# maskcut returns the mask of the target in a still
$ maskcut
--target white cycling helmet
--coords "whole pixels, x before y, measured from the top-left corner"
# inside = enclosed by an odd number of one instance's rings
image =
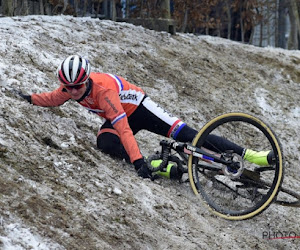
[[[91,68],[89,61],[85,59],[80,56],[74,55],[67,57],[63,62],[62,62],[58,68],[56,73],[61,83],[65,85],[80,85],[84,83],[88,80],[90,74]]]

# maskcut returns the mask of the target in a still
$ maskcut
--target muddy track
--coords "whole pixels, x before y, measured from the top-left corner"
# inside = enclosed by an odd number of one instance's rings
[[[80,54],[89,58],[93,66],[93,70],[118,74],[143,87],[150,96],[170,112],[175,114],[197,129],[217,115],[231,111],[243,111],[259,116],[273,128],[282,143],[286,159],[286,174],[284,185],[300,193],[299,160],[300,156],[298,132],[300,112],[299,104],[300,52],[266,48],[258,48],[212,37],[161,33],[126,24],[86,18],[29,16],[14,18],[1,18],[0,29],[0,88],[0,246],[6,249],[13,247],[20,249],[157,249],[276,249],[299,249],[300,239],[267,240],[269,233],[283,232],[300,234],[300,217],[299,208],[291,208],[272,205],[262,214],[250,220],[234,222],[223,220],[211,214],[203,203],[195,198],[188,185],[161,179],[153,182],[139,178],[132,166],[110,158],[95,149],[96,132],[103,121],[89,113],[72,101],[55,108],[34,107],[14,95],[7,89],[16,88],[26,93],[49,91],[58,86],[54,73],[59,62],[69,54]],[[141,131],[137,136],[143,154],[147,155],[155,151],[161,138]]]

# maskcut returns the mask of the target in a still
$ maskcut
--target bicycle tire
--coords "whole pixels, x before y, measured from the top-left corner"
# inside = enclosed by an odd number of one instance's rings
[[[197,157],[190,155],[188,161],[188,172],[190,184],[194,193],[209,206],[210,210],[215,214],[223,218],[230,220],[243,220],[251,218],[263,212],[276,198],[282,184],[284,172],[284,166],[283,155],[280,142],[277,137],[269,126],[261,120],[251,115],[244,113],[226,113],[215,118],[208,122],[198,133],[195,137],[192,143],[193,146],[202,147],[209,134],[216,134],[220,136],[225,137],[231,141],[243,147],[254,146],[256,150],[274,150],[275,162],[264,171],[259,171],[259,177],[262,181],[267,179],[271,183],[270,187],[256,181],[248,182],[243,179],[232,179],[221,174],[213,173],[209,170],[200,169]],[[264,168],[245,161],[245,169],[249,169],[254,172],[256,168]],[[245,190],[238,186],[240,180],[244,186]],[[249,198],[252,194],[253,201]],[[241,195],[243,190],[244,197]],[[231,189],[230,185],[234,186]]]

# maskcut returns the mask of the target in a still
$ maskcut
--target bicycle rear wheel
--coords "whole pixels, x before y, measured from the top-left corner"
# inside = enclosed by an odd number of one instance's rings
[[[202,198],[211,209],[213,213],[221,217],[231,220],[241,220],[248,219],[259,214],[267,208],[276,197],[283,180],[283,156],[280,144],[276,136],[269,126],[259,119],[250,115],[243,113],[228,113],[219,116],[207,123],[198,133],[194,139],[192,145],[200,148],[204,145],[208,135],[212,134],[223,137],[236,144],[244,148],[259,151],[268,151],[273,150],[274,154],[272,164],[268,166],[259,166],[240,158],[244,166],[242,174],[236,178],[229,176],[223,171],[217,171],[210,168],[195,156],[189,155],[188,166],[189,180],[192,188],[195,194]],[[214,144],[214,152],[219,154],[224,153]]]

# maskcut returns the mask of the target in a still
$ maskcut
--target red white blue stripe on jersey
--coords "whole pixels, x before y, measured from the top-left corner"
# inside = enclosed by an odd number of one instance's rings
[[[146,97],[143,102],[143,106],[160,119],[169,125],[170,125],[170,128],[167,134],[167,137],[171,137],[174,139],[176,139],[177,135],[186,124],[176,117],[171,115],[155,103],[148,97]]]
[[[171,127],[169,131],[168,132],[167,137],[173,137],[171,138],[176,139],[178,134],[181,130],[181,129],[187,124],[181,121],[182,120],[177,120]]]
[[[125,116],[126,118],[126,113],[125,112],[123,113],[115,118],[115,119],[111,121],[112,126],[113,125],[119,121],[120,120],[124,118]]]
[[[102,113],[104,113],[104,110],[96,109],[92,109],[88,107],[83,106],[85,107],[83,108],[85,108],[90,112],[97,114]]]
[[[114,79],[118,87],[119,90],[119,94],[123,89],[123,84],[119,77],[115,75],[109,74],[108,72],[107,76],[108,75]]]

